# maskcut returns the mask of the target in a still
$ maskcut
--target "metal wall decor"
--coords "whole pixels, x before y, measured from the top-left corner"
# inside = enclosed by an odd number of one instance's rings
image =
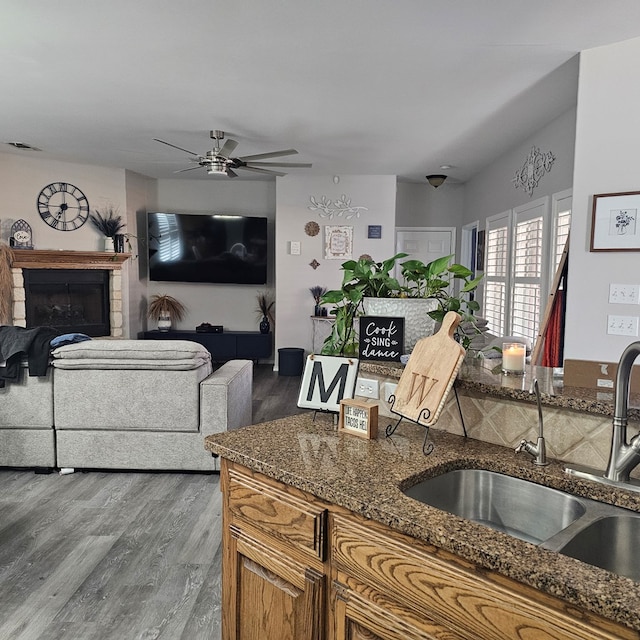
[[[306,223],[304,229],[306,234],[311,237],[317,236],[320,230],[320,227],[317,222],[311,221]]]
[[[309,264],[315,271],[320,265],[320,263],[315,259],[313,259]]]
[[[555,160],[555,155],[551,152],[542,153],[539,148],[533,145],[524,163],[521,168],[517,170],[512,180],[515,188],[521,188],[527,193],[532,196],[534,190],[543,176],[549,172]]]
[[[333,219],[334,216],[341,217],[345,219],[350,219],[353,217],[359,218],[362,211],[367,211],[368,207],[358,206],[352,206],[350,198],[343,194],[339,199],[333,201],[324,195],[317,199],[313,196],[310,196],[311,205],[307,208],[312,211],[318,211],[321,217],[326,218]]]

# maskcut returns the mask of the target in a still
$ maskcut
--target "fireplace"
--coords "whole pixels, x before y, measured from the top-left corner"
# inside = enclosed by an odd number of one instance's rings
[[[54,327],[63,333],[78,332],[93,336],[110,336],[109,311],[109,272],[104,270],[53,269],[29,269],[24,271],[25,304],[26,308],[26,328],[45,326]]]
[[[42,326],[53,326],[64,332],[76,331],[93,336],[122,337],[124,324],[123,310],[122,265],[130,256],[123,253],[43,250],[14,250],[12,270],[13,325],[25,327]]]

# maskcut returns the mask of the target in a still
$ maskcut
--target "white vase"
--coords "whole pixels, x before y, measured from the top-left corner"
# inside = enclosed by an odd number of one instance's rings
[[[104,251],[109,252],[115,252],[114,239],[113,237],[105,237],[104,240]]]
[[[171,330],[172,324],[170,316],[163,316],[158,318],[157,327],[159,331],[163,332],[167,332]]]
[[[363,302],[366,315],[389,317],[403,317],[405,321],[404,326],[404,354],[411,353],[417,341],[421,338],[434,334],[435,321],[427,315],[429,311],[437,310],[438,304],[436,300],[428,298],[364,298]]]

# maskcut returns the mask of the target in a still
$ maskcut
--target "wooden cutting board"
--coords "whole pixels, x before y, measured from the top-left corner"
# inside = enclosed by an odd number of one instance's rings
[[[430,426],[437,421],[466,353],[464,349],[453,337],[454,332],[460,321],[460,315],[454,312],[448,312],[445,316],[441,328],[435,335],[420,339],[414,348],[399,381],[396,391],[393,412],[425,426]]]

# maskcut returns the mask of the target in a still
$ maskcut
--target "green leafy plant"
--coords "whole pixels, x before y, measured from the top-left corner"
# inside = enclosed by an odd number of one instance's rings
[[[437,300],[439,308],[427,314],[439,323],[448,311],[455,311],[461,315],[463,321],[473,321],[473,311],[479,310],[478,302],[469,299],[469,294],[477,288],[483,276],[473,278],[472,271],[460,264],[450,264],[453,255],[443,257],[426,264],[418,260],[409,260],[401,264],[402,283],[391,274],[398,261],[409,254],[400,253],[380,263],[368,258],[342,263],[343,281],[340,289],[326,292],[321,299],[322,303],[335,305],[331,313],[336,318],[331,333],[323,344],[322,355],[354,355],[358,349],[358,338],[354,326],[356,317],[364,312],[363,299],[367,297],[386,298],[394,297],[429,298]],[[462,345],[467,349],[472,338],[461,334],[460,339]],[[459,295],[452,293],[452,285],[457,279],[461,283]]]
[[[101,212],[97,209],[89,215],[90,220],[95,227],[106,237],[110,237],[112,238],[117,234],[125,227],[125,223],[122,221],[122,217],[118,214],[118,210],[111,207]]]

